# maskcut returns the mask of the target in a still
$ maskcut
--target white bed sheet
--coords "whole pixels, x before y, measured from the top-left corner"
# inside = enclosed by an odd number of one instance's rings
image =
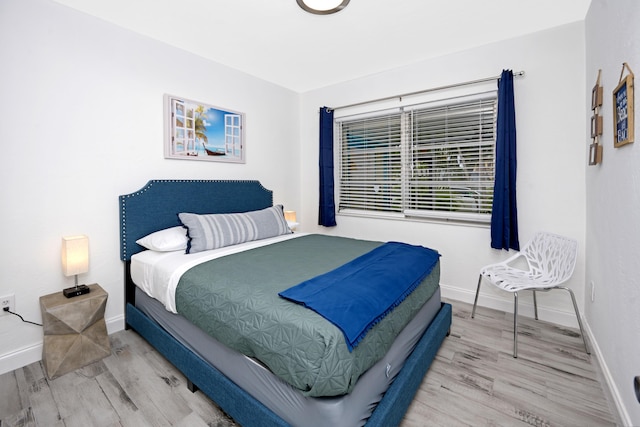
[[[161,252],[146,250],[133,255],[131,259],[131,277],[134,283],[148,295],[162,303],[168,311],[176,313],[175,292],[179,281],[182,275],[191,268],[206,261],[279,242],[303,236],[309,233],[292,233],[274,237],[192,254],[186,254],[182,251]]]

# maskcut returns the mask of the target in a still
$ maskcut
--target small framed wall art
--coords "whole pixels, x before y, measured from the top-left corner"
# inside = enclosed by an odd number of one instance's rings
[[[594,114],[591,118],[591,139],[603,134],[602,133],[603,123],[602,116],[600,116],[596,113],[594,113]]]
[[[598,143],[592,143],[589,147],[589,165],[596,165],[602,162],[602,146]]]
[[[598,70],[598,75],[597,80],[592,90],[591,107],[593,114],[591,118],[590,135],[592,140],[589,149],[589,156],[588,165],[596,165],[602,162],[602,147],[599,143],[599,140],[603,132],[603,119],[599,112],[603,102],[603,88],[600,84],[601,74],[601,70]]]
[[[164,95],[165,111],[165,158],[240,163],[245,163],[244,114],[242,113],[171,95]]]
[[[634,142],[634,75],[626,62],[624,62],[618,85],[613,91],[613,117],[614,147],[619,147]],[[628,74],[623,76],[626,67]]]
[[[601,70],[599,70],[598,79],[595,85],[592,90],[591,106],[591,110],[595,110],[597,108],[601,107],[603,102],[603,88],[600,84],[600,78]]]

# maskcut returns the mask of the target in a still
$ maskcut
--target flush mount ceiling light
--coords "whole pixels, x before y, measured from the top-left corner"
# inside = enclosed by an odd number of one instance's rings
[[[313,14],[325,15],[335,13],[345,8],[348,4],[350,0],[296,0],[299,6],[306,11]]]

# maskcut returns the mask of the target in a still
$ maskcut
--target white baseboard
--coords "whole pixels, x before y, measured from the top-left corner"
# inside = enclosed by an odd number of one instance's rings
[[[595,356],[603,384],[603,390],[607,395],[607,399],[615,405],[615,409],[617,413],[618,418],[615,420],[617,425],[628,426],[633,426],[630,416],[622,400],[620,392],[603,357],[603,355],[597,343],[594,338],[588,322],[583,322],[585,331],[589,339],[591,352],[591,356]]]
[[[23,367],[30,364],[42,360],[42,341],[33,345],[25,347],[0,355],[0,375]]]
[[[106,320],[107,332],[110,335],[116,332],[123,330],[124,328],[125,317],[123,313],[120,315],[116,316]]]
[[[43,344],[41,341],[31,345],[0,355],[0,375],[23,367],[32,363],[40,361],[42,358],[42,352]],[[120,315],[106,320],[107,333],[111,334],[124,329],[124,315]]]

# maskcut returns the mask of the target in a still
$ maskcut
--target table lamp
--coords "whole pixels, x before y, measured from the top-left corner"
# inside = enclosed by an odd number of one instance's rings
[[[88,237],[83,235],[69,236],[62,238],[62,260],[63,272],[65,276],[75,276],[75,286],[63,290],[63,294],[68,298],[90,293],[90,289],[86,284],[78,285],[78,274],[80,274],[88,272],[89,263],[88,250]]]
[[[284,213],[285,220],[286,220],[289,226],[292,231],[299,225],[296,218],[296,211],[289,210],[285,210]]]

